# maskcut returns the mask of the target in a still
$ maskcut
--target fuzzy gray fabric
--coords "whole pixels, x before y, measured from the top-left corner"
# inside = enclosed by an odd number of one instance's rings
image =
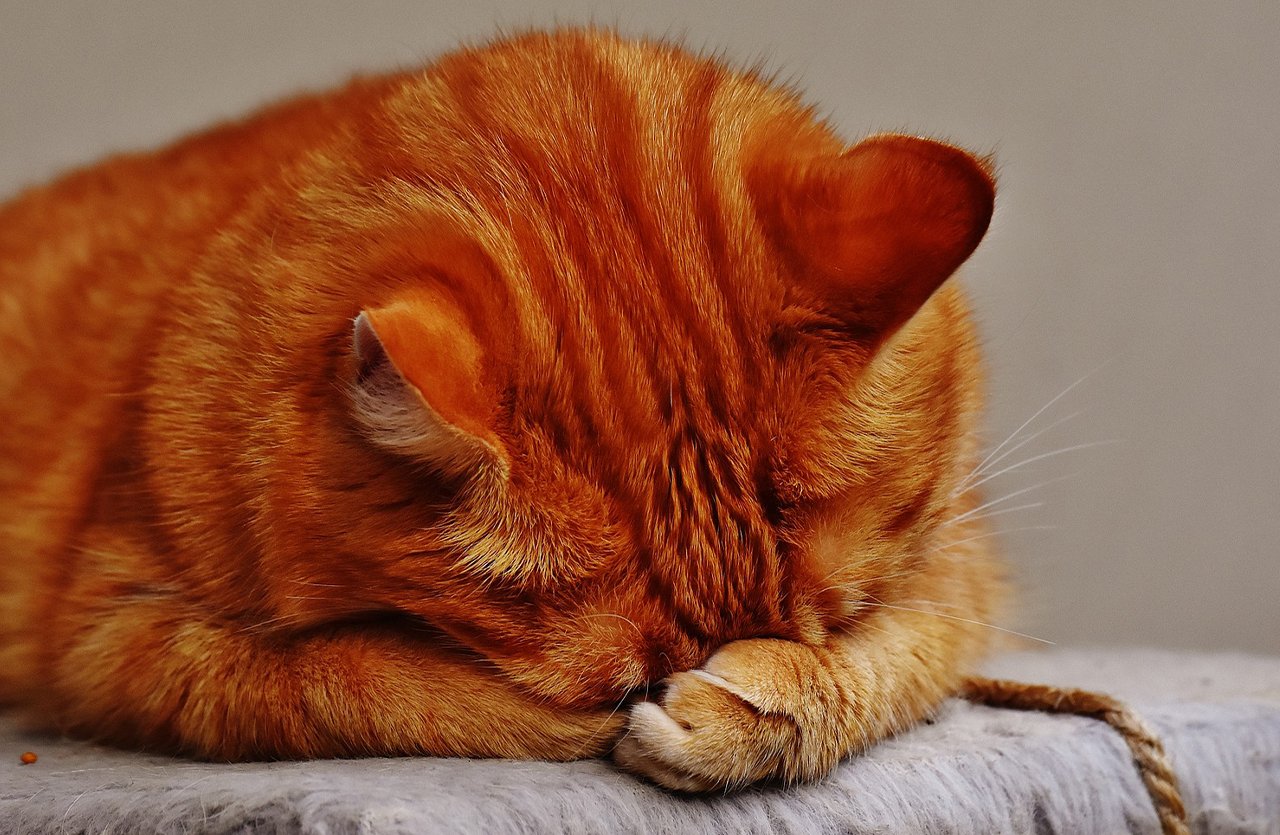
[[[954,702],[934,720],[846,763],[822,783],[788,788],[762,788],[727,796],[688,798],[668,794],[597,761],[563,764],[435,759],[383,759],[227,765],[174,761],[22,733],[0,722],[0,833],[314,833],[320,835],[427,833],[654,832],[729,833],[1158,833],[1157,819],[1122,742],[1109,727],[1095,720],[993,709]],[[1163,739],[1182,784],[1195,833],[1280,833],[1280,658],[1139,651],[1056,651],[1007,655],[989,666],[991,675],[1103,690],[1129,700]],[[19,755],[28,749],[40,755],[36,765],[19,765]]]

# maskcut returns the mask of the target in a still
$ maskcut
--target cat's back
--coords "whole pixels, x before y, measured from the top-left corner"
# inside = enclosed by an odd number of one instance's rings
[[[240,122],[224,125],[153,153],[121,155],[26,191],[0,206],[0,358],[0,454],[0,644],[7,619],[19,616],[18,598],[56,570],[56,560],[85,514],[113,445],[125,448],[147,379],[147,357],[163,339],[166,293],[191,276],[203,253],[241,206],[275,187],[293,163],[331,135],[388,81],[357,81],[335,93],[293,100]]]

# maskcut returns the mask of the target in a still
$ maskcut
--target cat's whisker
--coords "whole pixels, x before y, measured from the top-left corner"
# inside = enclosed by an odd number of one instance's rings
[[[879,601],[872,601],[873,605],[894,610],[934,616],[965,623],[990,629],[1047,645],[1053,646],[1054,642],[1028,634],[974,619],[926,609],[916,608],[884,603]]]
[[[986,483],[1000,476],[1016,470],[1029,464],[1068,453],[1103,446],[1107,446],[1122,443],[1122,439],[1108,439],[1076,444],[1036,455],[1000,469],[981,478],[966,488],[963,492],[976,489]]]
[[[622,695],[608,715],[601,723],[597,729],[585,740],[573,754],[569,759],[578,759],[587,748],[609,724],[612,719],[626,702],[630,695],[629,692]],[[646,699],[648,691],[648,684],[646,681]],[[625,737],[625,733],[619,738],[618,742]],[[613,746],[616,747],[617,741]]]
[[[1106,361],[1087,372],[1043,405],[989,453],[975,468],[975,472],[981,471],[985,466],[1026,428],[1042,414],[1065,396],[1092,376],[1110,361]]]
[[[970,517],[963,521],[975,521],[990,518],[1024,510],[1038,508],[1043,506],[1045,502],[1033,502],[996,510],[977,515]],[[943,525],[938,528],[941,529],[948,525]]]
[[[614,743],[610,751],[611,752],[629,736],[631,731],[631,724],[628,722],[623,732]],[[651,682],[647,680],[644,684],[644,695],[641,701],[649,701]],[[627,694],[624,694],[622,701],[619,703],[619,707],[627,699]]]
[[[860,567],[857,563],[840,567],[826,575],[820,582],[826,582],[844,573],[852,575],[848,583],[839,582],[831,583],[818,589],[815,593],[819,595],[834,591],[850,591],[857,592],[860,596],[864,587],[880,582],[918,575],[922,569],[917,566],[899,571],[867,577],[858,575]],[[863,598],[847,601],[857,604],[862,604]]]
[[[963,477],[950,494],[951,499],[966,491],[973,480],[982,476],[1001,461],[1014,454],[1040,437],[1084,413],[1084,410],[1077,410],[1039,429],[1000,454],[980,465],[976,465],[968,474]]]
[[[591,613],[582,613],[575,615],[573,619],[576,620],[591,618],[612,617],[623,621],[630,625],[641,638],[644,639],[644,633],[635,622],[621,614],[612,612],[593,612]]]
[[[858,576],[859,583],[872,583],[884,580],[895,579],[899,577],[917,573],[918,569],[911,568],[901,571],[867,577]],[[863,567],[855,562],[838,567],[820,579],[819,582],[827,582],[841,574],[846,573],[857,574]]]
[[[944,544],[933,548],[926,552],[930,554],[941,553],[953,547],[997,536],[1029,531],[1036,531],[1057,530],[1059,526],[1051,525],[1032,525],[991,531]]]
[[[829,584],[818,590],[816,594],[824,594],[828,592],[860,587],[883,581],[897,579],[903,577],[913,576],[919,573],[920,568],[912,568],[897,572],[870,577],[857,576],[858,565],[850,565],[827,576],[820,582],[826,582],[836,577],[841,573],[846,572],[853,575],[848,583],[837,582]]]
[[[938,530],[944,529],[958,523],[974,518],[983,518],[976,515],[987,509],[1001,504],[1013,498],[1070,478],[1076,477],[1079,473],[1071,473],[1066,475],[1043,481],[987,501],[946,521],[939,525]]]
[[[893,633],[884,627],[864,618],[857,621],[855,625],[850,628],[855,629],[869,628],[888,636],[893,637]],[[872,606],[880,605],[879,604],[868,602],[865,605]]]
[[[990,460],[985,465],[974,468],[969,477],[973,477],[985,472],[1003,460],[1042,436],[1067,423],[1086,412],[1083,408],[1057,419],[1032,433]]]
[[[297,615],[282,615],[275,617],[266,619],[245,625],[235,631],[239,634],[255,634],[268,628],[283,625],[299,624],[303,622]]]
[[[852,584],[835,583],[823,587],[817,590],[815,594],[820,595],[835,591],[851,590],[857,587]]]
[[[938,600],[914,598],[907,598],[899,601],[896,605],[902,606],[907,605],[912,605],[922,607],[928,607],[926,611],[932,611],[939,609],[946,611],[956,611],[968,608],[966,604],[945,600]]]

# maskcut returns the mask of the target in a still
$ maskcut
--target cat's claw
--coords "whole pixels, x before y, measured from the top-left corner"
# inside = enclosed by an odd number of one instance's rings
[[[840,757],[820,728],[802,729],[805,699],[818,676],[803,676],[807,681],[795,680],[806,659],[813,665],[812,651],[780,640],[737,641],[721,649],[700,669],[675,674],[666,680],[666,690],[659,702],[642,702],[632,707],[627,732],[614,749],[614,759],[622,767],[641,774],[666,787],[680,791],[701,792],[736,787],[767,779],[810,779],[824,775]]]

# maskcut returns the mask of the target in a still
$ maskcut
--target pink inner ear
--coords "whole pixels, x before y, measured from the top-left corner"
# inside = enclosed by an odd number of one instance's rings
[[[461,431],[490,442],[494,439],[492,422],[498,399],[486,384],[483,353],[464,315],[456,306],[439,294],[423,290],[403,295],[386,305],[362,312],[356,321],[354,337],[355,351],[362,376],[373,370],[384,359],[392,364],[440,419]]]
[[[797,268],[796,280],[815,292],[831,311],[859,331],[884,336],[905,322],[975,249],[989,225],[994,203],[994,186],[988,166],[962,150],[930,140],[901,136],[872,137],[839,155],[823,155],[775,168],[774,196],[761,194],[762,215]],[[768,181],[757,181],[757,188],[769,188]]]

